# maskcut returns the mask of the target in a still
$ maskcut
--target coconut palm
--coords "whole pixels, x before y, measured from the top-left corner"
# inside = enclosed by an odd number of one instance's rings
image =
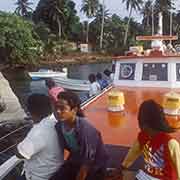
[[[146,2],[145,3],[141,11],[141,13],[143,16],[143,22],[142,20],[144,28],[147,28],[145,27],[149,28],[151,26],[152,12],[152,2],[153,1],[149,0]]]
[[[100,4],[100,5],[97,12],[95,17],[93,21],[90,23],[91,27],[90,32],[91,36],[90,37],[92,42],[96,42],[96,45],[99,41],[100,45],[100,49],[102,49],[102,47],[104,39],[103,36],[104,38],[104,26],[110,18],[109,16],[110,14],[109,15],[109,10],[104,7],[103,8],[103,4]]]
[[[50,19],[52,19],[53,22],[57,23],[58,27],[58,37],[61,38],[62,34],[62,22],[65,16],[63,10],[63,9],[65,5],[65,1],[63,0],[52,0],[49,5],[49,11],[48,15]]]
[[[28,16],[29,12],[31,11],[32,12],[33,11],[31,7],[30,6],[34,3],[30,2],[28,1],[30,0],[16,0],[18,1],[14,4],[18,6],[17,7],[15,10],[15,14],[19,15],[20,16]]]
[[[172,11],[174,8],[174,0],[156,0],[155,3],[155,7],[156,19],[158,19],[158,13],[161,12],[162,12],[163,18],[163,26],[164,34],[168,34],[169,30],[169,26],[171,30],[172,29],[171,24],[172,26]],[[169,18],[169,22],[168,20]],[[171,35],[171,32],[170,33]]]
[[[103,43],[103,37],[104,27],[104,23],[105,9],[105,0],[103,0],[102,7],[102,19],[101,28],[100,41],[100,49],[102,49]]]
[[[96,14],[99,6],[99,0],[83,0],[81,11],[84,12],[84,13],[87,17],[89,19],[93,17],[95,17]],[[89,23],[87,23],[87,30],[86,39],[86,43],[88,43],[89,26]]]
[[[122,0],[122,3],[126,3],[126,9],[129,10],[129,14],[126,30],[124,40],[124,45],[126,45],[128,33],[129,25],[132,13],[133,10],[140,10],[141,8],[142,3],[143,5],[143,0]]]

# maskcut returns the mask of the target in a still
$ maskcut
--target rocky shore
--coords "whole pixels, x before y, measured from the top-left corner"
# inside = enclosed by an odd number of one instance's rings
[[[2,112],[0,112],[0,123],[5,122],[13,121],[16,122],[22,122],[26,116],[26,115],[20,104],[18,99],[12,90],[10,86],[8,81],[5,78],[1,72],[0,73],[0,100],[2,108]]]

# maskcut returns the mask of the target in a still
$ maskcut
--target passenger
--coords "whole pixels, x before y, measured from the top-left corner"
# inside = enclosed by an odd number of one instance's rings
[[[56,116],[59,121],[56,125],[56,129],[60,139],[64,139],[65,148],[70,153],[64,165],[60,169],[54,176],[51,180],[103,180],[106,168],[107,156],[100,132],[96,129],[88,122],[80,108],[80,101],[79,96],[72,92],[68,91],[66,92],[61,92],[58,96],[58,101],[56,105]]]
[[[25,173],[21,179],[32,180],[48,180],[60,167],[64,162],[63,148],[59,147],[58,137],[55,128],[55,124],[58,122],[52,114],[51,104],[48,96],[40,94],[32,94],[28,99],[27,108],[31,115],[34,122],[34,124],[32,128],[25,138],[22,142],[18,144],[16,153],[17,157],[25,159],[24,162],[24,171]]]
[[[100,84],[101,88],[101,90],[102,90],[108,86],[108,84],[107,80],[103,79],[102,78],[102,74],[101,73],[97,73],[96,78],[97,78],[97,82]]]
[[[48,94],[53,105],[54,104],[55,104],[58,99],[57,100],[57,95],[61,92],[65,90],[61,87],[57,86],[56,86],[54,81],[52,80],[54,79],[47,79],[45,82],[45,83],[48,88]]]
[[[96,80],[96,76],[94,74],[90,74],[88,78],[91,84],[90,83],[89,97],[91,97],[95,95],[96,95],[101,92],[101,89],[100,85]]]
[[[152,180],[180,180],[180,146],[177,140],[172,137],[172,136],[167,133],[172,131],[171,130],[166,123],[163,108],[153,100],[147,100],[142,103],[139,110],[138,116],[139,126],[141,130],[136,141],[133,146],[129,151],[127,155],[122,164],[122,168],[127,168],[142,154],[144,158],[144,169],[139,171],[136,176],[136,179],[141,180],[147,180],[145,179]]]
[[[111,84],[113,82],[114,76],[114,72],[111,71],[107,69],[105,69],[103,73],[108,77],[108,84]]]
[[[170,53],[175,53],[176,51],[172,44],[170,42],[167,46],[167,52]]]

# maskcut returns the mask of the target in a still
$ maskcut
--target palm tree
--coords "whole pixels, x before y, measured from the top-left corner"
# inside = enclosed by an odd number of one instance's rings
[[[52,0],[50,4],[49,5],[49,18],[52,19],[53,22],[57,23],[58,27],[58,37],[61,38],[62,34],[62,21],[63,21],[65,17],[64,13],[63,9],[64,11],[64,7],[66,2],[63,0]]]
[[[33,11],[31,7],[29,6],[33,4],[32,2],[29,2],[29,0],[17,0],[17,2],[15,3],[17,6],[17,8],[15,10],[15,14],[19,15],[20,16],[28,16],[29,12],[31,11],[32,12]]]
[[[126,30],[124,40],[124,45],[126,45],[128,33],[129,25],[132,13],[133,10],[140,10],[141,8],[142,3],[143,5],[143,0],[122,0],[122,3],[125,3],[126,1],[126,9],[129,10],[129,14]]]
[[[105,9],[105,0],[103,0],[102,7],[102,19],[101,28],[100,41],[100,49],[102,49],[103,45],[103,37],[104,27],[104,23]]]
[[[151,22],[152,16],[152,1],[150,0],[148,0],[144,5],[141,11],[141,13],[143,16],[143,21],[142,21],[143,23],[144,29],[147,27],[149,31],[149,27],[150,29],[152,22],[151,24],[152,20]]]
[[[88,19],[93,18],[91,17],[95,17],[96,14],[99,6],[99,0],[83,0],[83,2],[82,6],[81,11],[85,13]],[[88,39],[90,38],[88,38],[89,30],[89,23],[87,23],[87,30],[86,39],[86,43],[88,43]]]
[[[174,0],[156,0],[155,3],[155,7],[156,15],[160,12],[162,12],[163,16],[163,24],[164,34],[167,34],[169,31],[170,29],[170,34],[172,34],[172,16],[173,18],[172,13],[173,15],[172,10],[175,9],[174,6]],[[169,24],[167,20],[167,19],[169,19]]]

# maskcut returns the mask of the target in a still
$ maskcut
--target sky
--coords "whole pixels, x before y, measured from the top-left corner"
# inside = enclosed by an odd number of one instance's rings
[[[111,14],[115,13],[121,17],[127,16],[128,14],[128,10],[127,12],[126,7],[123,3],[122,5],[122,0],[105,0],[105,4],[107,8]],[[0,0],[0,10],[8,12],[12,12],[14,11],[16,7],[15,4],[16,0]],[[80,11],[82,2],[82,1],[83,0],[73,0],[76,4],[76,8],[80,17],[82,21],[87,19],[86,18]],[[141,15],[134,12],[133,17],[136,19],[134,20],[140,21],[141,19]],[[180,11],[180,0],[174,0],[176,9],[179,9]],[[33,3],[33,8],[35,8],[39,0],[31,0],[29,1]],[[103,0],[99,0],[101,1]]]

